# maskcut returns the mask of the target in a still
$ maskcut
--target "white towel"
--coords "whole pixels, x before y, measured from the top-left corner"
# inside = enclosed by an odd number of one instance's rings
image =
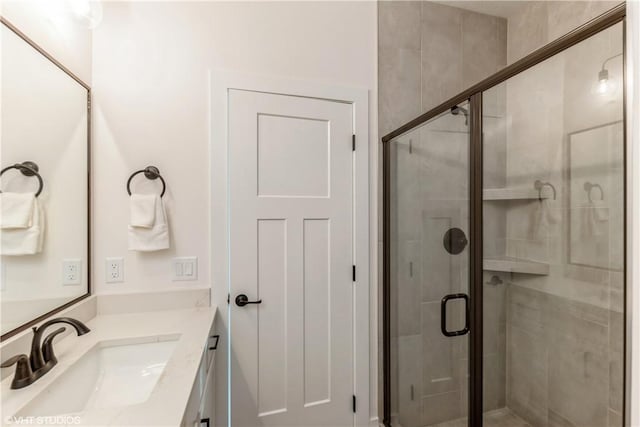
[[[154,226],[156,214],[156,206],[158,197],[157,195],[137,194],[133,193],[130,198],[130,224],[132,227],[151,228]]]
[[[552,231],[552,226],[560,221],[561,216],[561,212],[559,209],[555,209],[549,206],[548,200],[542,200],[537,203],[537,205],[531,212],[531,216],[529,224],[529,237],[536,239],[547,238]]]
[[[37,199],[34,199],[33,208],[30,223],[31,225],[27,228],[8,228],[0,229],[0,254],[13,256],[28,255],[36,254],[42,251],[45,225],[44,214],[39,204]]]
[[[129,250],[147,252],[168,249],[170,246],[169,231],[165,209],[161,198],[156,198],[154,220],[152,227],[145,227],[129,225],[128,230],[128,234]]]
[[[589,237],[604,236],[608,231],[609,211],[607,207],[597,207],[594,202],[590,202],[581,208],[581,221],[580,228],[582,237]]]
[[[18,193],[6,192],[0,194],[0,229],[22,229],[29,228],[32,224],[32,219],[35,201],[35,193]]]

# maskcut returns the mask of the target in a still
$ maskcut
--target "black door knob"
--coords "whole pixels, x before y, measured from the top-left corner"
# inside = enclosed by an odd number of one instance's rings
[[[243,307],[249,304],[261,304],[263,300],[249,301],[248,296],[244,294],[240,294],[236,297],[235,301],[236,305],[240,307]]]

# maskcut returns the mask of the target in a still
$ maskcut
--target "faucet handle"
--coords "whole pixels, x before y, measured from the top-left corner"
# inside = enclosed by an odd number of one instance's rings
[[[25,354],[21,354],[12,357],[0,365],[0,367],[5,368],[17,364],[15,374],[11,384],[11,389],[19,389],[25,387],[33,382],[33,373],[30,364],[29,358]]]
[[[53,332],[46,336],[43,342],[42,349],[42,353],[45,364],[52,361],[54,366],[57,362],[57,358],[55,356],[53,346],[53,339],[58,335],[64,332],[66,330],[65,326],[53,331]]]

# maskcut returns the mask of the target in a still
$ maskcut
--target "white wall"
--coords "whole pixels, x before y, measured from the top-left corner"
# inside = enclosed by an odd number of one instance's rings
[[[0,4],[0,13],[5,18],[86,83],[91,85],[92,43],[92,34],[88,27],[75,17],[70,8],[67,0],[3,0]]]
[[[209,140],[209,69],[226,69],[249,73],[315,81],[332,85],[366,88],[370,91],[370,134],[372,173],[377,170],[377,12],[375,2],[111,2],[104,4],[104,20],[94,33],[93,78],[94,112],[94,275],[95,291],[100,294],[211,285],[210,259]],[[158,166],[167,182],[166,204],[171,224],[172,249],[151,254],[130,253],[127,249],[128,198],[124,187],[130,172],[151,164]],[[171,282],[171,258],[176,256],[198,256],[200,279],[196,282]],[[125,256],[125,283],[105,284],[105,257]],[[371,284],[377,281],[376,247],[371,248]],[[377,241],[375,209],[372,209],[371,242]],[[372,346],[377,342],[376,320],[372,318]],[[372,313],[376,307],[376,289],[372,284]],[[375,417],[377,412],[374,386],[371,413]],[[376,383],[376,360],[372,364],[372,384]],[[371,205],[376,206],[376,190],[371,188]],[[146,183],[140,179],[137,188]]]

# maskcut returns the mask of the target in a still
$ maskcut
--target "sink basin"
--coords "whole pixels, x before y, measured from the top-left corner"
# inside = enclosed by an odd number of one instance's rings
[[[148,400],[164,369],[179,339],[179,335],[166,335],[125,340],[105,341],[99,342],[63,373],[42,392],[20,411],[19,416],[47,416],[80,413],[95,409],[112,408],[139,404]],[[54,372],[58,365],[48,375]]]

